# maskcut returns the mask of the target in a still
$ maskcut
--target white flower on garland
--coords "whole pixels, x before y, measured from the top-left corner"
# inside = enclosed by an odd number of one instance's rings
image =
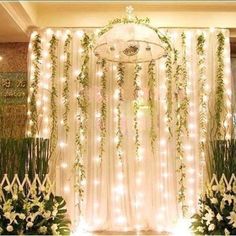
[[[236,212],[230,212],[230,216],[229,216],[226,218],[230,220],[229,224],[232,224],[233,227],[236,228]]]
[[[8,225],[6,229],[7,229],[8,232],[12,232],[13,230],[13,226],[12,225]]]
[[[209,231],[213,231],[215,229],[215,225],[214,224],[210,224],[208,228]]]
[[[204,232],[204,230],[202,226],[198,226],[200,227],[197,227],[197,230],[200,232]]]
[[[218,213],[216,217],[218,221],[222,221],[223,219],[223,217]]]

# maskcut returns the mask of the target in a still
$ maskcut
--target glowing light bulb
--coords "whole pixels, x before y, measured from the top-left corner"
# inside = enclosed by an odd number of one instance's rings
[[[66,146],[66,142],[65,144],[62,140],[59,144],[60,148],[64,148]]]
[[[66,162],[62,162],[61,165],[62,168],[64,169],[68,167],[68,164]]]
[[[101,71],[99,71],[95,74],[99,77],[102,77],[103,76],[103,72]]]
[[[64,191],[65,193],[69,193],[70,192],[70,188],[67,184],[65,187],[64,185]]]
[[[78,30],[77,32],[76,30],[76,35],[80,38],[82,38],[84,35],[84,31],[80,30]]]

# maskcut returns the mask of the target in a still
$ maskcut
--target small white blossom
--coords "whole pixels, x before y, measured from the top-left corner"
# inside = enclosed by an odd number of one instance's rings
[[[236,213],[234,212],[230,212],[230,216],[226,217],[226,218],[230,220],[229,224],[232,224],[235,229],[236,227]]]
[[[224,232],[226,236],[230,235],[230,233],[226,227],[224,231]]]
[[[223,217],[218,213],[216,217],[218,221],[219,221],[223,220]]]
[[[209,231],[213,231],[215,229],[215,225],[214,224],[210,224],[208,228]]]
[[[56,232],[58,227],[57,224],[53,224],[51,227],[53,234],[54,234],[58,233]]]
[[[18,198],[18,197],[15,193],[12,197],[13,200],[17,200]]]
[[[228,204],[231,204],[232,200],[232,196],[229,194],[224,194],[223,200],[226,202],[227,200]]]
[[[26,218],[25,214],[21,213],[20,215],[19,213],[19,217],[22,221],[23,220]]]
[[[199,232],[203,233],[204,231],[203,227],[202,226],[198,226],[197,229]]]
[[[56,209],[54,211],[53,209],[52,216],[56,217],[56,216],[58,212]]]
[[[12,232],[13,230],[13,226],[12,225],[8,225],[6,229],[7,229],[8,232]]]
[[[212,204],[217,204],[218,202],[217,198],[212,198],[211,201]]]
[[[28,222],[26,226],[29,228],[33,227],[33,223],[32,222]]]
[[[214,215],[214,212],[213,211],[209,211],[208,214],[207,212],[203,218],[205,221],[206,219],[206,225],[210,225],[210,223],[213,219]]]
[[[42,234],[46,234],[47,232],[47,227],[45,226],[41,226],[38,231],[38,232]]]

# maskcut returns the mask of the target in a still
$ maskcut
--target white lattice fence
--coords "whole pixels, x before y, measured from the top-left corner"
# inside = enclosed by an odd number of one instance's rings
[[[53,193],[54,185],[51,181],[48,175],[46,175],[44,179],[41,181],[38,175],[36,174],[33,180],[33,181],[29,179],[28,175],[26,174],[23,180],[21,182],[17,174],[15,174],[14,178],[10,181],[6,173],[0,183],[0,202],[1,200],[5,201],[6,200],[6,196],[7,194],[11,194],[12,196],[19,191],[22,192],[23,196],[28,197],[32,194],[43,194],[43,196],[50,195],[48,194]]]
[[[230,191],[235,185],[236,187],[236,178],[235,174],[232,174],[230,179],[228,181],[225,175],[223,174],[219,180],[215,174],[214,174],[209,185],[210,189],[211,188],[214,186],[223,185],[227,188],[226,189]]]

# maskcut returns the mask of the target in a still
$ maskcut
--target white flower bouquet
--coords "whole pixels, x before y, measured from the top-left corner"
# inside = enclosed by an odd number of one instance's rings
[[[200,200],[199,205],[199,212],[192,217],[193,221],[191,228],[195,234],[199,235],[236,235],[236,185],[235,181],[231,186],[226,186],[224,182],[219,183],[208,188],[206,192]]]
[[[45,188],[41,189],[37,186],[31,186],[30,191],[26,194],[27,190],[24,189],[16,185],[11,188],[7,186],[2,189],[0,187],[0,234],[5,235],[69,235],[70,233],[69,227],[70,221],[66,219],[66,214],[67,210],[65,208],[66,203],[62,197],[55,196],[49,191]]]

